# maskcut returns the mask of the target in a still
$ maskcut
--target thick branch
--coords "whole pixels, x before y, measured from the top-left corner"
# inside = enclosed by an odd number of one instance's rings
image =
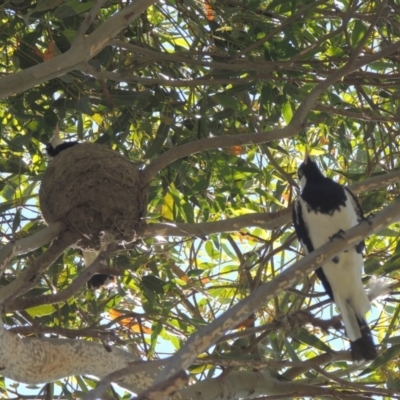
[[[87,31],[90,26],[93,22],[98,13],[102,7],[106,4],[108,0],[96,0],[92,8],[89,13],[88,12],[84,20],[81,24],[77,32],[77,34],[74,41],[75,42],[81,39]]]
[[[147,225],[142,235],[143,237],[166,236],[178,236],[182,237],[197,236],[202,237],[214,233],[237,231],[245,227],[256,226],[266,229],[276,229],[289,222],[290,221],[291,209],[290,208],[271,213],[259,213],[249,214],[237,217],[231,219],[211,222],[187,224],[189,223],[160,223]]]
[[[364,221],[346,232],[343,236],[328,243],[306,256],[289,268],[285,270],[276,278],[264,284],[257,289],[248,297],[234,306],[207,326],[199,330],[189,338],[185,345],[173,356],[171,361],[157,380],[161,381],[180,370],[189,367],[197,355],[211,346],[228,330],[232,329],[254,312],[284,289],[296,283],[299,279],[313,271],[327,260],[332,259],[336,254],[353,246],[365,237],[381,230],[392,223],[400,219],[400,199],[367,221]]]
[[[115,14],[88,36],[78,38],[68,51],[52,59],[29,68],[17,73],[6,76],[0,79],[0,98],[5,98],[14,94],[23,92],[39,84],[62,75],[78,68],[80,64],[87,62],[97,54],[122,30],[138,17],[144,11],[150,6],[156,2],[156,0],[136,0]]]
[[[71,245],[76,241],[76,237],[69,232],[64,231],[51,245],[46,252],[40,256],[12,282],[8,285],[0,289],[0,304],[2,304],[8,299],[17,297],[27,291],[35,285],[42,272],[56,261],[59,256]]]
[[[106,376],[112,371],[119,370],[126,367],[132,362],[139,359],[132,353],[113,347],[111,351],[107,351],[103,345],[96,343],[81,340],[33,338],[21,338],[1,327],[0,332],[0,363],[2,375],[18,382],[23,382],[31,384],[36,384],[44,382],[49,382],[73,375],[93,375],[101,378]],[[156,371],[143,373],[138,372],[122,379],[118,384],[133,391],[143,391],[151,384]]]
[[[267,369],[260,371],[235,371],[217,378],[204,380],[180,391],[175,399],[187,400],[191,399],[202,400],[206,400],[210,399],[217,400],[245,399],[256,398],[263,395],[273,396],[274,395],[291,394],[296,393],[296,397],[301,397],[303,392],[311,396],[321,394],[321,388],[306,384],[285,381],[281,382],[272,376]],[[291,395],[286,398],[292,398]]]
[[[116,268],[111,268],[105,265],[104,262],[110,255],[110,251],[107,251],[98,255],[92,264],[79,274],[79,275],[68,287],[68,288],[57,293],[46,295],[42,295],[14,298],[3,302],[4,312],[10,312],[29,308],[46,304],[54,304],[66,301],[71,298],[74,294],[78,292],[95,273],[99,273],[111,275],[123,275],[124,270]]]
[[[153,372],[166,364],[168,360],[163,360],[149,361],[145,362],[139,361],[131,364],[131,366],[115,371],[103,378],[96,388],[85,395],[84,400],[95,400],[101,398],[107,389],[109,385],[113,382],[118,382],[122,380],[122,378],[133,374],[137,374],[138,372],[143,373],[148,371]]]
[[[3,246],[0,250],[0,276],[4,270],[9,264],[14,257],[20,255],[33,251],[42,246],[46,244],[57,237],[60,233],[65,227],[64,223],[58,222],[41,230],[26,238],[21,239],[14,242],[11,242]]]

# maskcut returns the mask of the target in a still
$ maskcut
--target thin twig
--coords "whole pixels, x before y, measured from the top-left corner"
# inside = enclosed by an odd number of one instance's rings
[[[85,34],[93,22],[99,11],[108,1],[109,0],[96,0],[92,8],[87,14],[85,18],[79,27],[77,31],[77,33],[74,40],[72,44],[73,47],[77,41],[82,39]]]

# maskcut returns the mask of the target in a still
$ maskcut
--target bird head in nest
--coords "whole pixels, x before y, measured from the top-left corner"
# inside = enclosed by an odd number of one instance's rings
[[[49,157],[52,157],[55,148],[63,143],[63,141],[60,136],[60,133],[59,124],[57,123],[56,127],[55,127],[53,136],[50,141],[50,142],[46,144],[46,151]]]

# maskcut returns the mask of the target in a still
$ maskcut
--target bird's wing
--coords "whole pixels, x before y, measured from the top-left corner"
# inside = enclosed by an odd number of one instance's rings
[[[305,249],[307,253],[313,252],[314,248],[312,243],[308,232],[308,228],[304,220],[303,215],[302,204],[299,197],[294,203],[292,213],[292,217],[296,234],[301,243]]]
[[[365,219],[364,214],[364,213],[359,202],[357,198],[351,191],[348,187],[344,187],[344,189],[347,193],[349,195],[348,197],[353,207],[356,212],[359,222]]]
[[[346,192],[348,196],[346,197],[348,198],[356,213],[358,221],[359,222],[363,221],[365,218],[364,213],[360,204],[357,198],[348,187],[344,187],[345,191]],[[357,246],[355,246],[356,250],[359,254],[363,252],[365,248],[365,244],[364,240],[360,242],[359,242]]]
[[[309,253],[313,251],[314,247],[308,232],[308,228],[304,220],[303,216],[302,203],[299,198],[295,202],[293,206],[292,215],[294,225],[296,233],[306,252]],[[322,268],[321,267],[317,269],[316,268],[315,272],[317,276],[320,280],[326,292],[332,301],[334,301],[332,289],[326,276]]]

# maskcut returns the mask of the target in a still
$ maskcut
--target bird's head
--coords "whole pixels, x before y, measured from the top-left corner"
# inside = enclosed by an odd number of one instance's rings
[[[315,182],[325,178],[324,176],[318,167],[317,163],[311,159],[308,150],[306,152],[304,160],[298,169],[298,176],[301,188],[303,189],[305,186],[307,181],[311,182]]]
[[[63,143],[63,142],[62,138],[61,140],[60,131],[59,125],[58,122],[55,128],[53,136],[49,144],[47,144],[51,146],[54,148]]]

